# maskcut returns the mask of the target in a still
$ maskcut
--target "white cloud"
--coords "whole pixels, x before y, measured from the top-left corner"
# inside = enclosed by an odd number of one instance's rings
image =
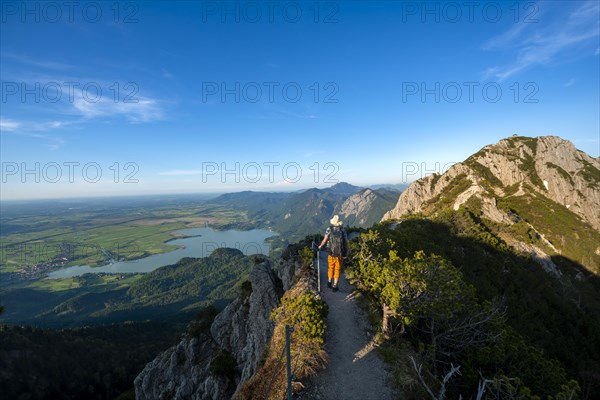
[[[565,60],[566,52],[574,49],[578,46],[591,44],[598,40],[600,33],[600,25],[598,21],[600,13],[600,3],[592,0],[585,3],[570,13],[566,20],[558,10],[559,18],[555,22],[543,25],[534,23],[527,24],[523,22],[504,33],[491,39],[483,46],[483,50],[509,50],[514,49],[518,50],[515,60],[504,65],[499,65],[488,68],[483,74],[485,79],[494,78],[500,80],[504,80],[522,71],[537,65],[545,65],[556,60],[561,55],[561,61]]]
[[[70,123],[62,121],[47,121],[43,122],[29,121],[19,121],[8,119],[0,119],[0,131],[4,134],[11,134],[33,138],[40,141],[42,146],[46,147],[50,150],[58,150],[66,143],[62,138],[54,136],[49,136],[43,132],[60,128]]]
[[[125,102],[123,101],[115,102],[107,98],[101,98],[97,101],[93,102],[80,98],[75,98],[73,104],[76,112],[85,118],[109,117],[120,116],[127,118],[131,122],[137,123],[144,122],[148,122],[162,119],[163,115],[156,100],[145,98],[140,98],[135,102]]]
[[[44,69],[63,70],[71,69],[74,67],[72,65],[65,63],[48,60],[35,59],[25,55],[21,54],[5,53],[1,53],[0,57],[11,59],[20,63]]]
[[[567,88],[573,85],[576,81],[577,80],[573,78],[563,84],[563,87]]]
[[[21,123],[17,121],[6,119],[4,119],[0,118],[0,132],[10,132],[18,130],[21,126]]]
[[[41,122],[35,121],[20,121],[9,119],[0,119],[0,130],[7,132],[21,133],[42,132],[53,130],[66,126],[71,124],[71,122],[63,121],[45,121]]]

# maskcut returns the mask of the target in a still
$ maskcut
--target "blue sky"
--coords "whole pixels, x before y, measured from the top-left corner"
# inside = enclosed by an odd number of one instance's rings
[[[484,146],[516,133],[525,136],[557,135],[574,142],[578,148],[597,158],[600,152],[599,78],[600,64],[600,7],[598,1],[504,1],[471,3],[387,1],[291,2],[150,1],[132,2],[26,2],[2,1],[0,46],[2,187],[0,199],[10,199],[249,190],[291,190],[332,185],[336,180],[361,185],[406,182],[461,161]]]

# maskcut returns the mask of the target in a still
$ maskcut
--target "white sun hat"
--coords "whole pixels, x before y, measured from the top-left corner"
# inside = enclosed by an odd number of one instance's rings
[[[331,225],[336,226],[342,226],[343,224],[344,223],[340,220],[338,215],[334,215],[332,219],[330,221]]]

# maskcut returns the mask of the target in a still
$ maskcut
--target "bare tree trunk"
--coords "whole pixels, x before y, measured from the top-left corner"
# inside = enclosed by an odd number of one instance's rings
[[[386,337],[388,337],[389,333],[389,325],[390,323],[389,318],[391,315],[391,311],[388,305],[383,303],[382,308],[382,334]]]
[[[436,376],[433,377],[438,381],[440,387],[437,395],[435,395],[432,389],[427,383],[424,378],[422,372],[422,364],[418,364],[413,356],[408,356],[412,363],[413,368],[416,373],[418,378],[421,385],[427,392],[432,400],[445,400],[446,392],[446,387],[451,378],[456,374],[460,374],[460,366],[454,367],[451,363],[451,368],[446,374],[440,382]],[[459,396],[459,400],[462,399],[462,395]],[[480,390],[482,396],[484,392]]]

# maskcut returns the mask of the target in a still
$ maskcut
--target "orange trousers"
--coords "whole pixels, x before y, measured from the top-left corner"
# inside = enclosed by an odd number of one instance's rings
[[[329,255],[328,256],[328,281],[332,281],[332,276],[337,284],[340,274],[342,262],[342,258]]]

